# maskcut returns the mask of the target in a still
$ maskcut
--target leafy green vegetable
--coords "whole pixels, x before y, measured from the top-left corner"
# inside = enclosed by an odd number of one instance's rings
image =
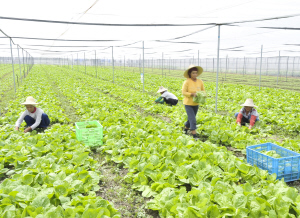
[[[205,104],[206,100],[206,96],[207,97],[205,92],[203,91],[198,91],[197,90],[196,95],[197,96],[193,97],[193,101],[200,104]]]
[[[274,158],[281,158],[281,155],[279,154],[274,150],[269,150],[271,151],[263,151],[259,152],[261,153]]]

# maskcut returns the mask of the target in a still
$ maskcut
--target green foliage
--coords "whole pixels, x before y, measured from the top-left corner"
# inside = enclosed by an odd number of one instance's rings
[[[200,104],[205,104],[206,100],[206,96],[207,97],[205,92],[203,91],[198,91],[197,93],[196,91],[196,95],[197,96],[193,97],[193,101]]]
[[[281,158],[281,155],[277,153],[276,152],[275,150],[272,150],[268,151],[263,151],[259,152],[261,153],[274,158]]]

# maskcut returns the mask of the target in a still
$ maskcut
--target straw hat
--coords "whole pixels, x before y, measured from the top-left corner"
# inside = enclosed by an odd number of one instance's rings
[[[255,106],[252,99],[246,99],[245,103],[240,106],[256,107],[257,107],[256,104]]]
[[[198,70],[198,75],[197,76],[201,75],[203,71],[203,68],[199,66],[191,65],[190,65],[188,69],[184,72],[184,77],[189,78],[188,71],[192,68],[197,68]]]
[[[27,97],[25,102],[20,104],[24,105],[36,105],[40,103],[37,103],[35,99],[31,96],[30,96],[28,97]]]
[[[168,90],[162,86],[160,86],[158,91],[156,92],[158,93],[160,93],[163,92]]]

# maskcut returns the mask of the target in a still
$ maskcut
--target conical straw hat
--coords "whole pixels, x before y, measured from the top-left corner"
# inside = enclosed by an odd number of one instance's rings
[[[198,75],[197,76],[201,75],[203,71],[203,68],[199,66],[191,65],[190,65],[188,69],[184,72],[184,77],[189,78],[188,73],[188,71],[192,68],[197,68],[198,70]]]
[[[36,105],[40,103],[37,103],[35,99],[31,96],[30,96],[28,97],[27,97],[25,102],[20,104],[24,105]]]
[[[158,91],[156,92],[158,93],[160,93],[163,92],[168,90],[162,86],[160,86]]]
[[[246,99],[245,103],[240,106],[256,107],[257,107],[256,104],[255,106],[252,99]]]

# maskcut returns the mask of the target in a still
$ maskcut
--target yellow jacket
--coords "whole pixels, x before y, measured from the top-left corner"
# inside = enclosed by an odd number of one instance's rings
[[[203,81],[199,79],[195,80],[197,81],[195,82],[190,78],[189,78],[185,81],[184,82],[182,88],[182,94],[184,95],[183,104],[186,105],[194,106],[199,105],[199,104],[193,101],[193,96],[192,98],[191,93],[195,93],[198,91],[205,91]]]

